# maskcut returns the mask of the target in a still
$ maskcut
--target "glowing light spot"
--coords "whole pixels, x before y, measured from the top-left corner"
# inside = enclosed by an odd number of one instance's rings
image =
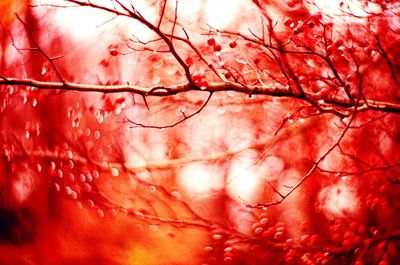
[[[201,1],[197,0],[180,0],[178,3],[178,7],[179,17],[180,17],[184,16],[189,22],[193,22],[197,17],[197,15],[201,7],[201,5],[200,7]],[[175,9],[175,1],[169,1],[170,6]]]
[[[338,0],[333,0],[327,1],[319,0],[315,0],[314,3],[315,5],[321,9],[323,13],[328,14],[340,14],[341,12],[340,7],[341,9],[340,3],[344,1]]]
[[[34,188],[34,184],[32,179],[29,175],[21,174],[22,175],[18,175],[16,180],[12,182],[12,193],[15,199],[18,203],[22,203],[28,199],[32,192]]]
[[[320,0],[309,0],[308,3],[312,12],[317,12],[321,11],[326,15],[342,15],[345,13],[353,14],[353,16],[339,16],[336,18],[342,20],[346,19],[357,20],[356,16],[361,17],[366,17],[371,15],[371,13],[377,13],[381,11],[379,5],[369,2],[368,5],[365,5],[365,1],[355,0],[332,0],[328,1]]]
[[[216,28],[223,28],[234,22],[233,21],[238,18],[237,17],[240,10],[242,6],[242,0],[220,0],[216,1],[212,0],[207,0],[204,10],[206,14],[208,23],[212,26]]]
[[[178,177],[178,183],[188,194],[195,195],[203,194],[209,192],[213,190],[222,188],[222,183],[219,175],[215,173],[212,169],[201,164],[193,164],[187,166],[180,170]]]
[[[119,174],[119,170],[116,168],[112,168],[111,170],[112,176],[117,177]]]
[[[320,191],[319,196],[319,201],[322,208],[326,215],[336,217],[345,217],[346,215],[350,215],[355,214],[358,208],[358,199],[354,191],[348,186],[343,183],[333,185],[325,188]]]
[[[256,203],[260,195],[263,184],[262,178],[257,173],[254,168],[250,167],[249,163],[240,163],[240,162],[232,166],[231,172],[228,178],[228,183],[227,188],[229,195],[233,198],[237,200],[241,200],[242,199],[250,203]]]
[[[54,24],[62,31],[66,32],[73,38],[83,40],[96,40],[95,36],[96,36],[100,30],[102,32],[108,28],[115,26],[122,27],[121,32],[125,32],[128,35],[134,34],[143,41],[147,41],[150,36],[151,32],[144,26],[139,23],[128,23],[127,19],[121,18],[108,23],[103,23],[110,20],[113,16],[108,13],[98,9],[89,7],[81,7],[79,8],[59,8],[55,14]],[[151,21],[155,19],[154,9],[150,8],[145,1],[135,1],[134,6],[147,20]],[[112,9],[116,8],[122,11],[122,7],[117,7],[112,1],[106,0],[95,0],[94,4]],[[55,0],[42,0],[38,3],[43,4],[66,5],[65,1]],[[125,1],[121,1],[129,10],[130,4]],[[42,9],[43,11],[47,11],[46,9]]]

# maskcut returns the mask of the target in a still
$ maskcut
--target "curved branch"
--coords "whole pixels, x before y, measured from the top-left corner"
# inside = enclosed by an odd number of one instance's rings
[[[271,87],[252,85],[246,85],[233,82],[228,82],[212,83],[200,90],[195,86],[189,83],[170,86],[149,88],[131,85],[112,85],[108,86],[104,85],[86,84],[66,82],[65,83],[57,82],[48,82],[31,79],[17,78],[11,78],[0,76],[0,85],[9,85],[33,87],[46,90],[62,90],[82,92],[117,93],[127,92],[139,94],[143,96],[157,96],[159,97],[170,96],[191,91],[195,91],[211,93],[220,92],[232,91],[249,95],[267,95],[277,97],[285,97],[299,99],[314,104],[318,101],[318,104],[323,107],[322,111],[326,108],[327,112],[331,108],[336,106],[351,111],[355,108],[359,111],[371,110],[392,113],[400,113],[400,104],[385,101],[381,101],[369,99],[361,99],[357,102],[352,102],[348,99],[339,96],[331,97],[329,96],[323,100],[317,100],[318,96],[315,92],[305,92],[303,96],[287,90],[285,87]]]

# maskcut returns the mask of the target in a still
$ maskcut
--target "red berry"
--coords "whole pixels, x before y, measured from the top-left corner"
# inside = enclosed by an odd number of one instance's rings
[[[268,216],[268,214],[266,212],[262,212],[258,217],[260,219],[269,217]]]
[[[112,102],[110,98],[106,98],[105,102],[104,103],[104,108],[105,110],[111,112],[109,111],[114,111],[116,109],[116,105]]]
[[[277,231],[279,232],[275,233],[274,238],[276,240],[282,240],[284,237],[284,233],[282,232]]]
[[[362,237],[361,236],[357,236],[353,239],[353,243],[357,245],[358,245],[362,243]]]
[[[289,240],[288,238],[284,244],[285,248],[288,249],[292,248],[294,245],[294,241],[291,237]]]
[[[260,221],[259,222],[263,225],[267,225],[269,221],[270,220],[266,217],[261,217],[261,214],[260,216]],[[230,71],[229,73],[231,74]]]
[[[360,225],[357,221],[354,221],[350,223],[350,229],[354,231],[358,229]]]
[[[285,259],[286,263],[292,264],[293,263],[294,263],[297,253],[296,250],[292,249],[291,248],[288,252],[287,254],[286,252]]]
[[[388,192],[388,186],[386,185],[382,185],[379,189],[379,193],[384,195],[385,194]]]
[[[115,102],[118,104],[120,104],[124,102],[125,102],[125,98],[123,97],[119,98],[117,98]]]
[[[304,25],[300,25],[296,27],[293,32],[294,32],[294,34],[298,35],[302,33],[303,31],[304,33]]]
[[[304,76],[299,76],[298,80],[300,84],[305,84],[307,82],[307,78]]]
[[[310,241],[311,245],[315,245],[313,246],[317,245],[320,239],[320,236],[316,234],[315,234],[311,236]]]
[[[287,17],[284,21],[284,25],[290,27],[288,26],[292,27],[294,24],[292,23],[294,23],[292,19],[288,18]]]
[[[191,66],[193,63],[194,62],[192,57],[188,57],[187,59],[186,57],[185,63],[189,66]]]
[[[316,99],[319,100],[323,100],[327,98],[329,93],[328,89],[326,88],[324,88],[322,89],[316,93]]]
[[[334,233],[331,237],[332,241],[337,242],[341,240],[341,235],[338,233]]]
[[[99,64],[105,67],[108,67],[109,65],[109,64],[108,60],[102,59],[104,60],[101,60]]]
[[[263,228],[259,227],[255,229],[254,230],[254,234],[259,235],[257,234],[261,234],[263,232]]]
[[[337,47],[333,45],[328,45],[327,47],[327,51],[332,52],[337,50]]]
[[[218,44],[216,44],[213,48],[215,52],[220,52],[222,50],[222,46]]]
[[[232,49],[236,47],[237,46],[237,42],[235,41],[233,41],[229,43],[230,48],[232,48]]]
[[[310,235],[303,235],[301,238],[300,242],[304,245],[308,245],[310,243],[311,239]]]
[[[110,49],[110,51],[109,51],[111,56],[117,56],[119,53],[117,49],[113,48],[114,49]]]
[[[199,83],[203,80],[203,76],[198,74],[195,75],[194,74],[192,78],[194,83]]]
[[[379,249],[384,249],[386,245],[386,242],[384,241],[382,242],[380,242],[377,247]]]
[[[207,81],[203,80],[202,81],[198,83],[198,86],[203,88],[207,88],[209,85]]]
[[[262,233],[262,236],[267,238],[271,238],[275,235],[276,231],[275,227],[270,227],[270,228]]]
[[[365,233],[367,229],[365,225],[361,225],[361,226],[357,228],[357,232],[360,234],[361,234]]]
[[[300,224],[301,231],[304,232],[308,231],[310,224],[306,221],[302,221]]]
[[[253,230],[257,228],[262,227],[262,224],[258,223],[260,222],[256,222],[252,224],[252,228]]]
[[[373,50],[374,49],[370,46],[368,46],[364,48],[364,52],[368,55],[372,55],[371,54]]]
[[[346,239],[342,242],[342,246],[345,247],[350,247],[352,244],[352,240]]]
[[[338,40],[334,43],[336,46],[337,47],[343,46],[344,44],[343,40],[340,39]]]
[[[210,38],[207,40],[207,44],[210,46],[215,46],[216,44],[216,42],[214,38]]]
[[[292,8],[296,6],[297,2],[293,0],[293,1],[288,2],[287,5],[288,7]]]
[[[346,231],[344,234],[344,238],[347,239],[353,239],[355,237],[355,233],[351,231]]]

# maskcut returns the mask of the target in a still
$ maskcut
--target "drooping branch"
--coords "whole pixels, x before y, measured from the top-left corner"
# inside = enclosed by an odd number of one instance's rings
[[[349,99],[338,96],[328,97],[323,100],[318,101],[318,94],[311,92],[306,92],[302,95],[288,91],[286,87],[270,87],[251,85],[245,85],[228,81],[223,83],[209,83],[208,86],[201,89],[188,83],[171,86],[161,86],[150,88],[132,85],[100,85],[88,84],[65,82],[66,83],[40,81],[32,79],[15,78],[11,78],[0,76],[0,85],[9,85],[31,87],[46,90],[59,90],[83,92],[95,92],[107,94],[112,93],[121,93],[126,92],[138,94],[145,96],[153,96],[162,97],[175,95],[191,91],[197,91],[211,93],[233,91],[250,95],[266,95],[276,97],[287,97],[305,101],[313,104],[316,102],[323,107],[328,109],[337,108],[342,108],[346,111],[351,111],[356,108],[359,111],[373,110],[390,113],[400,113],[400,104],[385,101],[371,100],[363,100],[361,99],[357,102],[351,102]]]

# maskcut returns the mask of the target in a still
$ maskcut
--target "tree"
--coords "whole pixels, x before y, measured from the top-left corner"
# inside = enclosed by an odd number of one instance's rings
[[[400,258],[399,139],[400,86],[399,79],[399,4],[395,1],[206,1],[40,0],[29,3],[21,0],[1,3],[0,128],[1,153],[0,172],[0,243],[2,264],[381,264],[396,264]]]

